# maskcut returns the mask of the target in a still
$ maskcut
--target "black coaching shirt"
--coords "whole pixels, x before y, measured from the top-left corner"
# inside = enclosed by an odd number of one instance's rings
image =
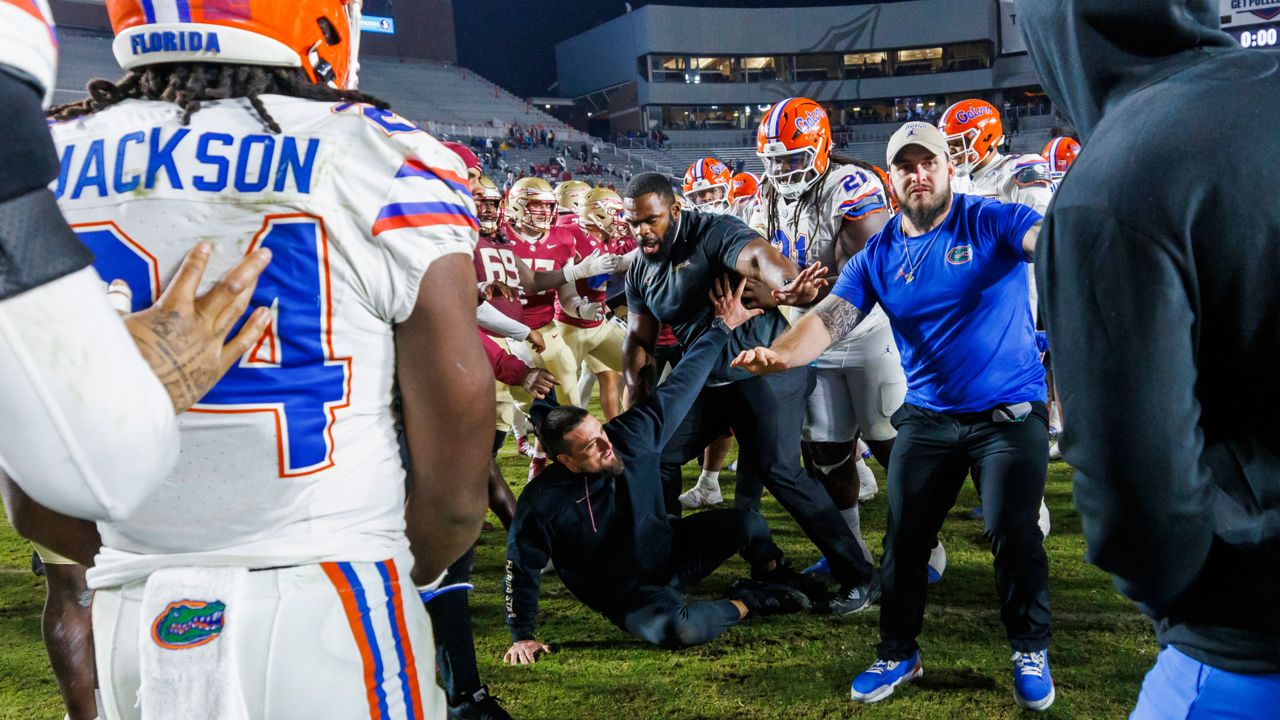
[[[708,329],[714,317],[709,295],[715,278],[728,274],[735,282],[740,278],[735,269],[738,255],[747,244],[761,236],[736,217],[686,210],[681,212],[677,231],[667,260],[651,262],[641,253],[627,274],[626,290],[629,312],[648,314],[671,326],[683,347],[688,348]],[[767,347],[789,327],[778,309],[771,309],[735,329],[708,380],[709,385],[720,385],[753,377],[749,372],[729,367],[729,362],[742,351],[760,346]]]

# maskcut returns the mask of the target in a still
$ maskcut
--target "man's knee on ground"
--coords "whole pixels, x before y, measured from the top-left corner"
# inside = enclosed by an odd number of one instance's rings
[[[654,618],[650,630],[644,634],[643,639],[665,649],[680,649],[704,643],[706,639],[705,633],[693,623],[689,621],[687,612],[683,611],[663,612]]]

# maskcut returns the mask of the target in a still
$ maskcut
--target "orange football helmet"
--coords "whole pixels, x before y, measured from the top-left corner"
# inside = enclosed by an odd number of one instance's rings
[[[557,205],[556,196],[550,184],[544,179],[537,177],[525,177],[515,182],[508,192],[506,205],[508,214],[516,226],[524,226],[540,233],[549,231],[555,221]]]
[[[950,154],[950,158],[960,172],[969,174],[993,153],[1004,138],[1003,127],[999,112],[991,103],[978,99],[970,99],[958,102],[949,107],[938,121],[938,127],[947,138]]]
[[[1056,181],[1061,180],[1075,161],[1081,147],[1079,142],[1072,138],[1066,136],[1062,136],[1049,140],[1041,154],[1048,160],[1050,167],[1050,175]]]
[[[828,115],[821,105],[810,99],[797,97],[780,101],[766,111],[757,131],[757,155],[763,160],[765,168],[764,176],[784,198],[796,198],[819,180],[829,167],[832,144],[832,135]]]
[[[234,63],[280,67],[301,67],[313,81],[349,90],[357,86],[361,0],[293,0],[287,3],[276,0],[107,0],[107,10],[116,36],[112,49],[122,69],[130,70],[160,63],[189,62]]]
[[[685,173],[682,189],[684,197],[693,208],[704,212],[721,213],[727,212],[729,208],[731,185],[731,172],[725,164],[712,157],[705,157],[693,163]]]
[[[472,185],[472,196],[476,206],[476,215],[479,225],[480,234],[491,235],[497,231],[501,217],[501,204],[503,196],[500,190],[492,180],[486,176],[481,175],[479,179]]]
[[[747,172],[742,172],[732,176],[731,199],[732,202],[753,198],[757,194],[759,187],[759,180],[753,173]]]

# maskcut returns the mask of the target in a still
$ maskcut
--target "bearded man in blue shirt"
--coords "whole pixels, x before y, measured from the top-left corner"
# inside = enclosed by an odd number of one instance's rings
[[[913,121],[902,126],[889,141],[887,160],[902,210],[846,264],[829,296],[770,346],[743,351],[732,364],[760,375],[811,363],[833,340],[843,336],[879,303],[889,317],[909,386],[904,404],[891,420],[899,432],[888,470],[890,508],[882,565],[881,638],[875,663],[852,681],[851,696],[859,702],[877,702],[922,673],[918,637],[922,628],[930,548],[967,475],[980,476],[986,529],[990,532],[1001,615],[1013,653],[1015,701],[1022,707],[1037,711],[1049,708],[1055,697],[1046,651],[1050,635],[1047,561],[1037,520],[1047,472],[1048,444],[1045,379],[1027,296],[1027,273],[1042,217],[1030,207],[952,192],[946,139],[932,124]],[[795,279],[797,287],[821,277],[826,269],[811,265]]]

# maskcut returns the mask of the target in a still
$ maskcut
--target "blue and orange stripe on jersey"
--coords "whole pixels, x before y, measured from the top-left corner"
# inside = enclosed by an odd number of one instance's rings
[[[423,227],[441,225],[464,226],[478,231],[478,222],[473,213],[465,206],[448,202],[436,201],[437,202],[394,203],[384,206],[379,213],[373,225],[373,235],[377,236],[383,232],[410,227]]]
[[[387,698],[385,667],[374,624],[374,615],[356,568],[350,563],[322,563],[322,569],[337,591],[361,658],[363,678],[371,720],[391,720],[399,715],[391,711],[391,703],[404,706],[407,720],[423,720],[424,714],[416,667],[399,592],[399,579],[392,560],[375,564],[380,575],[387,595],[386,618],[399,666],[400,698]]]
[[[449,170],[430,167],[415,158],[408,158],[402,165],[395,177],[400,178],[410,178],[414,177],[442,182],[458,192],[467,195],[471,194],[467,179]]]
[[[882,193],[876,187],[870,187],[864,192],[854,198],[842,202],[838,209],[845,218],[853,220],[859,219],[872,212],[886,208]]]

